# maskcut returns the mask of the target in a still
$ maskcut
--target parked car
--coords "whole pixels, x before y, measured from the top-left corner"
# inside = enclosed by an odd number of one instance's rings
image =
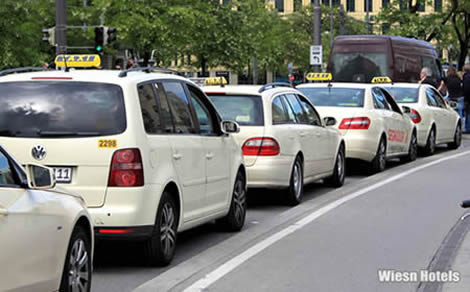
[[[213,105],[195,83],[177,75],[152,72],[157,71],[174,72],[159,68],[135,68],[125,71],[92,70],[52,71],[13,74],[0,77],[0,142],[7,146],[23,164],[40,162],[54,169],[58,184],[82,194],[95,224],[96,240],[132,240],[142,242],[149,264],[168,265],[174,256],[178,232],[216,219],[228,230],[237,231],[243,228],[246,211],[245,195],[246,175],[241,151],[231,134],[240,130],[236,123],[222,120]]]
[[[0,237],[1,241],[0,264],[0,291],[59,291],[63,292],[82,291],[90,291],[92,275],[93,248],[94,240],[92,222],[82,197],[59,187],[55,187],[55,181],[52,169],[36,164],[29,164],[24,168],[0,145]]]
[[[343,186],[345,173],[345,146],[342,138],[338,131],[325,125],[335,122],[333,118],[322,119],[314,107],[303,94],[286,84],[275,83],[262,86],[207,86],[202,88],[220,112],[224,119],[234,120],[240,124],[240,133],[234,135],[243,153],[247,169],[248,187],[253,188],[285,188],[289,204],[294,205],[301,203],[303,192],[303,184],[322,179],[329,184],[335,187]]]

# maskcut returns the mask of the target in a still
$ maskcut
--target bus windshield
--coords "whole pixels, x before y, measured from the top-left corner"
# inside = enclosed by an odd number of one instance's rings
[[[341,82],[370,82],[374,76],[387,76],[387,57],[385,53],[367,52],[353,52],[351,53],[333,53],[333,59],[332,73],[334,81]]]

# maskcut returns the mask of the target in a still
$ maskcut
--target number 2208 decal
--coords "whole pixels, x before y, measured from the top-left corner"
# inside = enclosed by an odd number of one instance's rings
[[[103,140],[98,140],[98,148],[116,148],[117,146],[117,140],[115,139],[101,139]]]

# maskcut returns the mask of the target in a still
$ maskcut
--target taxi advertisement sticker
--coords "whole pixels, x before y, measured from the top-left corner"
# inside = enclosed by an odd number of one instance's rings
[[[331,73],[315,73],[309,72],[311,73],[307,73],[306,78],[307,80],[312,81],[328,81],[332,80],[332,76]]]
[[[117,148],[117,140],[115,139],[102,139],[98,140],[98,148]]]
[[[62,54],[57,56],[55,60],[55,64],[60,67],[98,67],[101,65],[101,61],[100,56],[96,54],[80,55],[64,55]]]

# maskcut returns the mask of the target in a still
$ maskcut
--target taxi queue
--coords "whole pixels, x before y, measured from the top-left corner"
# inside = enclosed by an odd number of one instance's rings
[[[154,67],[136,68],[121,71],[101,70],[70,70],[70,67],[96,67],[100,65],[99,55],[59,55],[55,62],[62,70],[46,70],[39,68],[19,68],[0,71],[0,238],[8,238],[4,246],[9,252],[0,252],[0,263],[15,262],[0,268],[0,290],[31,289],[38,291],[91,291],[94,241],[139,241],[145,253],[144,262],[153,265],[168,265],[173,258],[179,232],[214,220],[227,231],[240,231],[243,227],[247,210],[247,189],[268,188],[285,190],[286,203],[293,206],[302,202],[304,184],[319,180],[332,187],[341,187],[345,179],[345,162],[348,157],[368,161],[371,173],[384,171],[387,159],[415,160],[420,150],[427,155],[433,154],[436,145],[446,143],[453,150],[461,144],[461,122],[457,113],[446,103],[435,89],[427,85],[394,84],[386,77],[375,78],[372,84],[331,82],[331,74],[308,74],[306,79],[324,83],[305,83],[294,88],[285,83],[245,86],[231,86],[222,78],[210,78],[201,86],[166,69]],[[40,268],[32,261],[49,264]]]

